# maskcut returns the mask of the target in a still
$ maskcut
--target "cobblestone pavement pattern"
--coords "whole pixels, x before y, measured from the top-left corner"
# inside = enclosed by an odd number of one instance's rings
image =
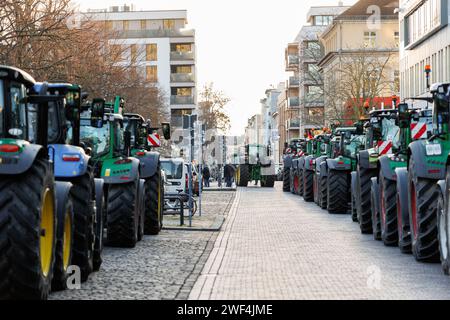
[[[68,290],[50,295],[50,299],[112,300],[117,299],[186,299],[202,269],[218,233],[206,232],[172,231],[163,230],[159,236],[148,236],[133,249],[124,249],[104,248],[104,261],[101,271],[91,275],[89,281],[82,285],[81,290]],[[231,203],[235,192],[204,192],[204,214],[224,214]]]
[[[190,299],[404,299],[450,299],[450,278],[443,275],[439,264],[427,264],[417,263],[411,255],[401,254],[398,248],[388,248],[368,235],[361,235],[358,225],[351,222],[350,215],[330,215],[313,204],[305,203],[302,198],[281,191],[281,186],[278,182],[275,190],[256,188],[239,189],[231,212],[217,239],[210,256],[190,295]]]

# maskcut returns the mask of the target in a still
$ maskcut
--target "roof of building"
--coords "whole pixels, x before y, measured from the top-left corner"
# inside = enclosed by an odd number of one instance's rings
[[[307,22],[311,22],[313,16],[335,16],[350,8],[349,6],[345,6],[341,5],[343,6],[315,6],[310,8],[307,14]]]
[[[328,27],[326,26],[303,26],[296,38],[294,42],[300,42],[313,40],[317,40],[319,35]]]
[[[371,16],[375,13],[374,9],[369,7],[374,6],[380,8],[380,12],[381,16],[398,16],[398,14],[394,14],[394,10],[399,7],[399,0],[360,0],[355,4],[342,13],[334,19],[339,20],[344,20],[350,17],[358,17],[365,18]]]

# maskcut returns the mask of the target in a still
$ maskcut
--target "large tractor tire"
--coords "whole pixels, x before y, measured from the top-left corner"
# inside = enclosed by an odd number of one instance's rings
[[[437,205],[438,217],[437,224],[438,222],[438,232],[439,248],[441,265],[444,273],[448,276],[450,273],[450,247],[449,240],[450,234],[449,215],[448,217],[449,212],[447,204],[448,202],[448,195],[444,195],[440,191]]]
[[[94,226],[95,241],[94,245],[93,262],[93,271],[99,271],[103,262],[102,254],[104,246],[104,231],[106,212],[106,203],[104,191],[104,186],[103,182],[99,183],[99,179],[95,179],[96,195],[96,214]]]
[[[397,194],[396,181],[391,180],[386,178],[380,172],[380,205],[381,227],[381,236],[383,243],[387,246],[397,246],[399,240],[398,236],[397,213]]]
[[[420,178],[416,175],[415,162],[412,157],[409,167],[409,188],[410,200],[409,204],[412,245],[412,252],[417,261],[430,262],[439,262],[439,247],[437,221],[437,204],[440,192],[438,184],[435,180]]]
[[[372,227],[374,240],[379,241],[383,240],[382,239],[381,234],[381,230],[380,197],[380,192],[379,188],[380,188],[377,178],[372,178],[371,193],[370,192],[371,199]]]
[[[358,216],[356,202],[356,188],[357,178],[357,174],[356,172],[352,172],[351,175],[351,196],[350,194],[351,200],[351,213],[352,221],[357,223],[358,221]]]
[[[61,291],[67,289],[67,281],[70,275],[68,272],[69,268],[72,264],[72,248],[74,227],[73,212],[73,205],[70,197],[63,203],[58,203],[57,236],[55,254],[54,276],[52,282],[52,291]]]
[[[319,205],[321,209],[327,209],[328,205],[328,177],[323,174],[322,169],[319,176],[319,191],[318,189],[319,195]]]
[[[318,189],[319,191],[318,182],[319,181],[318,176],[316,172],[314,172],[313,177],[313,186],[314,198],[314,202],[318,207],[319,205],[319,196]]]
[[[43,300],[47,299],[51,288],[55,258],[56,236],[57,225],[55,196],[53,175],[48,162],[41,158],[37,158],[29,170],[21,175],[7,176],[0,176],[0,300],[9,299]]]
[[[73,249],[73,255],[72,260],[73,264],[79,267],[81,272],[81,281],[85,282],[93,271],[93,262],[95,239],[94,221],[95,219],[95,192],[93,172],[90,168],[86,174],[70,181],[73,185],[70,193],[72,198],[74,213],[74,226]]]
[[[313,181],[314,171],[304,169],[303,172],[303,197],[306,202],[313,202],[314,200],[314,188]]]
[[[158,235],[162,229],[163,223],[164,195],[164,189],[161,172],[159,164],[155,175],[145,181],[145,206],[144,233],[147,235]]]
[[[298,195],[302,197],[304,193],[304,174],[303,169],[299,169],[298,172],[298,182],[299,186],[297,194]]]
[[[334,214],[339,213],[346,214],[348,210],[348,192],[349,188],[348,177],[348,173],[345,171],[333,170],[329,170],[328,173],[327,200],[328,199],[327,209],[329,213]]]
[[[290,192],[290,168],[284,168],[283,171],[283,192]]]
[[[299,174],[297,169],[294,169],[293,183],[293,187],[292,192],[293,194],[298,195],[299,193]]]
[[[261,181],[261,186],[265,188],[274,188],[275,184],[275,176],[269,175],[271,176],[262,176]]]
[[[372,234],[373,230],[372,228],[371,195],[371,179],[376,176],[376,170],[358,167],[357,174],[356,194],[356,198],[355,200],[360,227],[362,234]]]
[[[237,171],[237,173],[236,182],[239,187],[247,187],[250,181],[250,169],[249,165],[247,165],[243,164],[245,165],[239,165]]]
[[[138,196],[138,183],[139,179],[136,181],[125,184],[117,184],[109,185],[107,208],[107,245],[114,247],[134,248],[138,240],[139,207]]]
[[[409,213],[408,174],[406,169],[397,169],[396,173],[397,177],[397,218],[398,234],[399,240],[398,245],[402,253],[407,254],[412,253],[411,242],[411,237]]]

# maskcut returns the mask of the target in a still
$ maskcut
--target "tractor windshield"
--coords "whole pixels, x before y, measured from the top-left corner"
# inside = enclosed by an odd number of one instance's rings
[[[8,133],[11,136],[18,139],[26,139],[26,133],[27,127],[26,120],[26,110],[25,106],[22,101],[25,96],[25,89],[23,85],[12,83],[10,90],[11,108],[9,116],[10,120],[10,127]]]
[[[344,153],[343,151],[344,156],[352,158],[356,158],[357,153],[360,151],[362,146],[365,146],[365,136],[363,135],[351,135],[353,136],[349,139],[344,139]]]
[[[386,118],[382,118],[382,140],[385,141],[392,141],[394,147],[399,147],[400,130],[396,123],[395,119]]]
[[[434,110],[435,110],[434,115],[435,119],[434,120],[434,129],[440,134],[445,132],[447,128],[444,128],[444,125],[448,127],[449,121],[450,96],[448,92],[447,94],[441,93],[437,93],[434,100],[435,107]]]
[[[138,145],[139,143],[138,138],[139,136],[137,130],[137,121],[135,120],[131,120],[126,118],[124,119],[124,123],[125,131],[126,131],[130,132],[131,136],[131,146],[134,147]]]
[[[80,94],[78,90],[70,90],[65,94],[66,102],[65,110],[66,124],[66,144],[73,144],[78,138],[78,136],[75,140],[73,127],[77,126],[79,115],[80,110],[79,109],[79,105],[81,104],[80,99],[81,99]]]
[[[54,143],[58,140],[59,134],[58,115],[56,106],[54,102],[49,102],[48,109],[48,135],[47,140],[49,144]],[[37,134],[38,110],[38,106],[34,104],[28,104],[27,108],[28,126],[28,140],[33,143],[37,143]]]
[[[95,158],[108,152],[110,148],[110,127],[109,123],[105,124],[102,128],[98,128],[92,127],[90,119],[81,119],[80,138],[83,143],[88,147],[92,149],[92,152]]]

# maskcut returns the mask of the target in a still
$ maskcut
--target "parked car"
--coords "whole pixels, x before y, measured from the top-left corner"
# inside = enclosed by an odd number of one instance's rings
[[[173,158],[169,159],[161,159],[161,165],[166,175],[167,183],[164,191],[168,194],[176,194],[180,191],[183,193],[189,193],[189,188],[188,181],[189,183],[188,167],[189,163],[187,163],[181,158]],[[198,196],[199,194],[199,189],[198,174],[195,166],[192,166],[193,172],[193,178],[194,194]]]

